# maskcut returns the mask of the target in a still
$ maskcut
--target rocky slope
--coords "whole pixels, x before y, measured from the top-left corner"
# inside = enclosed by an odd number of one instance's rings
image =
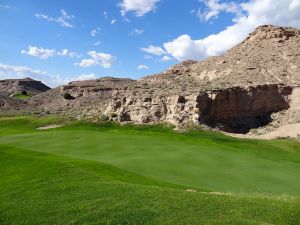
[[[103,78],[94,81],[74,82],[68,85],[54,89],[37,96],[28,102],[31,107],[40,110],[54,112],[58,111],[76,116],[99,118],[104,116],[120,122],[149,123],[167,122],[175,124],[184,123],[204,124],[231,132],[246,133],[251,129],[275,123],[279,126],[297,122],[299,117],[300,81],[300,31],[296,29],[267,25],[258,27],[248,38],[221,56],[211,57],[204,61],[187,61],[174,66],[165,72],[143,78],[137,81],[126,79]],[[74,98],[70,100],[64,99],[63,94],[69,92]]]
[[[26,109],[26,103],[24,101],[17,99],[13,98],[0,94],[0,116],[2,113],[11,112],[11,113],[14,112],[20,111]]]
[[[33,95],[35,95],[51,89],[40,81],[37,81],[30,78],[26,78],[24,79],[14,79],[0,80],[0,94],[7,96],[9,96],[16,93],[21,93],[22,91],[26,91],[28,94]]]
[[[129,79],[123,79],[108,77],[98,79],[94,80],[78,81],[71,82],[67,85],[58,87],[50,90],[39,95],[32,97],[28,102],[28,106],[30,109],[44,112],[59,113],[65,113],[72,116],[77,117],[84,117],[86,114],[91,116],[95,115],[99,117],[106,107],[109,103],[113,97],[115,92],[120,91],[122,92],[126,90],[128,86],[134,83],[136,81]],[[64,98],[65,92],[71,95],[71,99]]]

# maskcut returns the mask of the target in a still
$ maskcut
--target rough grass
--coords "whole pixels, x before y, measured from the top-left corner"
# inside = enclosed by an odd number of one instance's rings
[[[174,133],[171,129],[160,126],[120,126],[112,124],[93,125],[81,122],[70,122],[63,128],[38,132],[37,127],[65,122],[64,119],[53,117],[4,117],[0,119],[0,224],[173,224],[296,224],[300,222],[300,206],[299,143],[285,140],[267,141],[241,140],[214,133],[200,131],[183,134]],[[213,194],[207,192],[224,192],[232,194]],[[186,192],[187,189],[197,190],[197,192]]]
[[[32,97],[33,96],[35,95],[29,94],[25,95],[21,93],[17,93],[12,96],[12,97],[23,100],[26,100]]]

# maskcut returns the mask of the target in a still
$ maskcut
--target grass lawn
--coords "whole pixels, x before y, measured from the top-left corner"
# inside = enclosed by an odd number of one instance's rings
[[[179,134],[161,126],[119,126],[111,124],[94,125],[81,122],[70,122],[61,128],[39,131],[35,128],[45,125],[65,123],[64,119],[53,117],[36,117],[26,116],[22,117],[0,117],[0,224],[157,224],[161,225],[168,224],[229,224],[262,224],[300,225],[300,144],[294,141],[284,140],[263,141],[253,140],[241,140],[225,136],[221,134],[201,131]]]

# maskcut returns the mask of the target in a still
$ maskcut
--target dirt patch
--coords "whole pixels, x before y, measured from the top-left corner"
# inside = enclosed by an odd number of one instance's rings
[[[280,138],[288,138],[299,139],[300,137],[300,123],[294,123],[296,124],[291,124],[280,127],[277,129],[268,133],[262,135],[246,134],[245,135],[241,134],[230,134],[228,135],[236,137],[240,138],[257,139],[266,139],[268,140]]]

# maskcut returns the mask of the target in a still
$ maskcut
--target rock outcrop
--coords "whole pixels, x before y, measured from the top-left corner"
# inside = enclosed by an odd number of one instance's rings
[[[15,112],[20,111],[26,109],[26,105],[24,101],[17,99],[13,98],[3,95],[0,94],[0,116],[3,113],[11,112]]]
[[[71,115],[75,117],[85,117],[86,115],[93,116],[100,116],[113,97],[115,92],[119,91],[122,92],[126,90],[128,86],[134,83],[136,81],[129,79],[116,78],[108,77],[104,77],[99,79],[94,80],[78,81],[71,82],[67,85],[58,87],[33,97],[28,101],[28,107],[31,109],[35,109],[38,111],[56,113],[65,113]],[[71,95],[71,99],[65,99],[63,95],[67,93]]]
[[[104,117],[121,122],[146,123],[157,123],[166,122],[174,124],[189,123],[204,124],[230,132],[247,133],[250,129],[259,127],[276,122],[277,126],[294,122],[299,119],[300,91],[300,33],[299,29],[267,25],[258,27],[246,40],[231,49],[221,56],[211,57],[204,61],[187,61],[176,65],[162,73],[145,77],[137,81],[126,79],[103,78],[92,81],[73,82],[68,85],[51,90],[35,97],[27,103],[33,107],[44,111],[68,113],[77,116],[82,116],[92,118],[99,118]],[[73,96],[72,100],[63,99],[63,94],[67,92]],[[292,115],[292,119],[284,119],[286,115]]]
[[[50,90],[51,89],[40,81],[37,81],[30,78],[26,78],[24,79],[14,79],[0,80],[0,94],[7,96],[9,96],[13,94],[20,93],[25,90],[28,94],[33,95],[39,94],[46,91]]]

